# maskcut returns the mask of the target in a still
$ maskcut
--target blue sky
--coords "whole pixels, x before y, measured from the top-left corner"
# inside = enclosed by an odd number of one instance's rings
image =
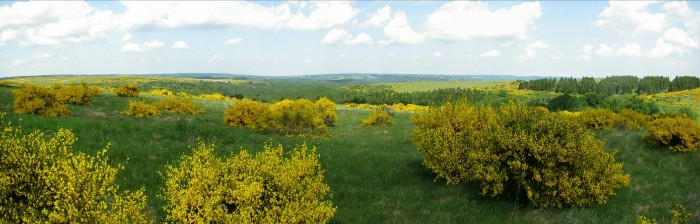
[[[228,2],[120,2],[73,2],[0,2],[0,76],[56,74],[127,74],[205,72],[263,75],[292,75],[338,73],[388,73],[485,75],[492,74],[557,76],[662,75],[700,75],[700,2],[564,1],[523,2],[415,1],[300,2],[296,1]]]

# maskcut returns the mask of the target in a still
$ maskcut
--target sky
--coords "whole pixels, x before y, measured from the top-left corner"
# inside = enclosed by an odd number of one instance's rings
[[[208,2],[196,1],[176,2],[154,1],[74,1],[64,2],[50,1],[4,2],[0,3],[0,77],[57,74],[142,74],[165,73],[225,73],[273,76],[340,73],[431,74],[480,75],[591,76],[627,75],[700,76],[700,1],[610,1],[545,1],[539,2],[479,1],[357,1],[353,2],[335,1],[220,1]]]

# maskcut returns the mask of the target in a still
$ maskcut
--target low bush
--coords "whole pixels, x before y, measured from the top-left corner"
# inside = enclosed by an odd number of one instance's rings
[[[258,131],[272,131],[291,136],[317,136],[327,133],[328,129],[328,124],[332,124],[337,117],[335,110],[335,103],[329,100],[322,100],[314,102],[305,99],[291,100],[286,99],[270,105],[250,100],[236,100],[236,104],[228,109],[224,116],[224,123],[234,127],[246,127]]]
[[[610,110],[606,109],[592,109],[588,110],[581,111],[577,119],[584,124],[588,128],[594,130],[607,130],[620,125],[624,123],[621,117]]]
[[[144,117],[159,116],[160,114],[159,110],[158,109],[155,105],[150,105],[142,101],[137,102],[129,101],[129,103],[128,108],[122,113],[127,116]]]
[[[655,145],[668,146],[671,151],[678,152],[690,152],[698,150],[700,147],[700,125],[696,123],[688,117],[668,117],[657,119],[649,123],[648,133],[642,137],[643,139],[648,142]]]
[[[116,95],[122,97],[138,97],[138,96],[140,92],[140,88],[137,84],[127,83],[129,84],[125,84],[119,85],[119,86],[115,91]]]
[[[588,206],[607,202],[608,198],[615,194],[616,189],[629,185],[630,177],[622,172],[622,163],[616,162],[613,153],[604,152],[604,142],[596,139],[594,135],[578,122],[560,115],[535,108],[511,103],[497,109],[489,106],[471,107],[464,100],[454,104],[449,102],[413,117],[416,127],[413,131],[413,139],[419,152],[424,158],[424,165],[440,178],[446,179],[448,184],[456,184],[462,182],[475,182],[480,184],[483,195],[498,196],[504,191],[510,191],[521,197],[527,197],[535,207],[545,208],[552,207]]]
[[[233,127],[243,127],[250,128],[254,130],[263,131],[265,124],[263,124],[265,118],[269,112],[269,106],[263,103],[251,100],[245,99],[240,100],[235,100],[235,104],[231,107],[228,108],[224,115],[224,123]]]
[[[337,119],[336,108],[336,104],[332,101],[326,97],[322,97],[313,103],[317,106],[317,110],[319,114],[319,115],[323,120],[326,126],[331,126]]]
[[[89,105],[93,103],[93,97],[97,95],[100,91],[99,87],[93,86],[89,86],[85,83],[82,83],[79,85],[75,83],[72,83],[67,86],[63,86],[57,89],[57,99],[62,102],[75,105]]]
[[[18,89],[11,91],[14,97],[13,108],[16,113],[22,113],[40,115],[48,116],[52,117],[69,115],[70,113],[66,104],[58,99],[55,91],[49,88],[42,87],[35,85],[25,85]]]
[[[170,91],[164,88],[164,89],[161,90],[157,89],[152,90],[149,92],[148,93],[153,95],[170,96],[174,96],[174,94]]]
[[[0,146],[0,195],[0,223],[151,223],[146,209],[146,200],[143,189],[133,192],[120,192],[115,182],[118,169],[110,166],[106,156],[106,148],[93,157],[82,153],[73,153],[73,144],[77,141],[71,131],[62,128],[49,137],[40,131],[25,134],[20,127],[14,127],[8,122],[4,121],[4,114],[0,114]]]
[[[362,121],[362,125],[366,127],[375,126],[386,126],[391,124],[392,120],[393,114],[390,107],[378,107],[378,108],[374,110],[370,113],[368,118]]]
[[[157,109],[175,113],[180,114],[193,114],[191,115],[202,113],[205,111],[202,109],[197,107],[197,105],[191,102],[189,98],[180,98],[170,97],[172,98],[167,98],[160,101],[154,104],[157,108]]]
[[[623,110],[618,113],[618,114],[621,118],[623,122],[621,128],[628,129],[641,129],[642,126],[646,126],[648,123],[650,119],[650,117],[635,111],[627,109],[623,109]]]
[[[292,150],[290,158],[284,158],[283,147],[266,144],[262,152],[252,155],[245,150],[224,160],[215,156],[214,146],[201,143],[191,156],[185,154],[176,166],[167,165],[165,175],[165,187],[163,197],[166,202],[167,221],[178,223],[327,223],[333,216],[336,210],[329,198],[330,187],[323,183],[323,171],[315,148],[308,149],[305,144]]]

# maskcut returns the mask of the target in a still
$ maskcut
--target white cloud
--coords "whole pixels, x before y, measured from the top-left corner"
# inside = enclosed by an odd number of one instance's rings
[[[215,54],[211,56],[208,62],[210,64],[216,63],[216,62],[220,61],[221,57],[217,54]]]
[[[667,20],[671,20],[673,22],[682,22],[685,27],[696,32],[700,32],[700,11],[692,10],[685,1],[672,1],[664,4],[662,8],[667,14]]]
[[[442,56],[442,52],[437,51],[439,52],[434,52],[433,57],[437,58]]]
[[[38,59],[44,59],[52,57],[53,56],[49,54],[44,52],[37,52],[31,56],[33,57],[31,58]]]
[[[621,48],[617,51],[617,55],[632,57],[640,57],[642,56],[642,52],[640,47],[638,44],[634,43],[629,43],[624,46],[625,47],[619,47]]]
[[[600,44],[599,48],[594,52],[596,54],[594,55],[603,56],[610,56],[614,55],[615,51],[615,49],[617,46],[613,44],[612,45],[606,44]]]
[[[696,50],[699,48],[697,38],[692,36],[688,33],[680,29],[676,28],[672,28],[665,31],[663,36],[657,39],[656,46],[647,53],[647,57],[660,58],[667,57],[673,55],[684,55],[692,50]]]
[[[0,7],[0,26],[3,29],[0,35],[0,43],[11,41],[17,42],[21,46],[54,45],[68,43],[79,43],[105,37],[112,29],[114,25],[112,11],[106,10],[97,10],[88,5],[86,2],[78,1],[61,2],[45,1],[31,1],[29,2],[16,2],[9,6]]]
[[[233,38],[231,39],[230,39],[224,42],[225,45],[235,45],[240,43],[244,41],[244,39],[242,38]]]
[[[386,5],[382,8],[377,10],[376,12],[373,16],[363,23],[358,26],[362,27],[374,27],[374,28],[383,26],[390,20],[392,11],[390,7]]]
[[[346,41],[345,40],[345,44],[351,45],[368,44],[372,44],[372,37],[365,33],[360,33],[353,39],[352,40],[352,36],[349,36],[350,39]]]
[[[313,59],[304,59],[303,62],[305,64],[309,64],[313,62]]]
[[[121,40],[123,41],[121,42],[127,42],[131,40],[133,36],[132,35],[131,33],[128,33],[124,35]]]
[[[593,46],[591,45],[584,45],[581,49],[581,54],[576,58],[579,60],[590,60],[592,51],[593,50]]]
[[[178,41],[174,43],[171,47],[171,49],[181,50],[186,49],[190,48],[189,47],[185,41]]]
[[[359,33],[355,38],[345,29],[337,28],[331,30],[325,34],[323,39],[322,39],[321,43],[326,44],[345,44],[349,45],[368,44],[372,44],[371,36],[365,33]]]
[[[548,45],[541,41],[536,41],[536,42],[529,44],[524,47],[523,48],[524,52],[523,53],[520,57],[522,59],[532,59],[536,58],[538,54],[537,50],[540,49],[544,49],[549,48],[549,45]]]
[[[26,60],[27,59],[15,59],[14,61],[13,59],[12,65],[15,66],[23,64]]]
[[[461,1],[456,1],[445,4],[436,11],[430,14],[426,23],[427,28],[426,35],[434,39],[455,40],[468,40],[474,38],[482,38],[505,37],[522,39],[527,38],[527,32],[535,27],[534,22],[539,19],[542,14],[542,10],[539,2],[528,2],[519,4],[506,9],[491,10],[486,3],[481,2]]]
[[[122,52],[145,52],[150,51],[157,48],[162,48],[165,44],[161,42],[156,39],[153,40],[149,42],[145,42],[142,44],[132,43],[134,42],[129,42],[122,46],[121,51]]]
[[[131,29],[156,27],[173,28],[207,26],[246,27],[262,29],[277,29],[310,30],[328,29],[348,22],[357,14],[358,10],[353,8],[349,2],[330,1],[326,2],[314,2],[307,4],[295,4],[296,12],[292,11],[291,3],[285,3],[274,6],[264,6],[254,2],[240,1],[196,1],[172,2],[150,1],[143,2],[131,1],[124,1],[124,13],[121,17],[123,26]],[[309,12],[307,17],[302,11]]]
[[[487,51],[482,53],[480,56],[480,57],[487,58],[494,58],[499,57],[501,56],[501,52],[498,50],[490,50],[492,51]]]
[[[401,44],[417,44],[422,42],[426,39],[423,34],[417,33],[412,29],[404,12],[398,10],[394,15],[394,16],[383,29],[384,33],[390,40],[381,41],[380,44],[400,43]]]
[[[349,34],[347,30],[338,28],[339,29],[333,29],[328,32],[324,37],[321,42],[324,44],[337,44],[341,43],[346,39]]]
[[[633,27],[633,31],[640,32],[648,31],[655,32],[660,32],[664,27],[666,23],[666,15],[662,13],[651,13],[647,11],[647,7],[657,2],[645,1],[610,1],[608,6],[598,15],[599,18],[596,23],[597,26],[601,26],[619,28],[624,28],[629,26]]]

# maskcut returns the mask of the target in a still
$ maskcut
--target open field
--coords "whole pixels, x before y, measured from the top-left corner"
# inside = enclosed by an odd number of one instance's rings
[[[70,106],[72,116],[55,118],[18,114],[12,111],[11,88],[0,88],[0,111],[8,113],[6,119],[24,127],[25,131],[38,130],[53,133],[59,127],[71,129],[78,139],[76,149],[93,155],[106,145],[111,144],[108,154],[111,162],[125,164],[125,169],[119,172],[118,183],[124,189],[146,188],[150,210],[154,212],[157,220],[162,221],[165,215],[161,208],[164,202],[158,197],[164,182],[159,173],[165,171],[165,165],[175,163],[181,155],[192,153],[188,148],[196,145],[198,139],[215,144],[220,155],[235,153],[242,147],[249,150],[260,150],[266,141],[283,144],[287,150],[304,142],[317,147],[325,173],[325,181],[330,185],[334,204],[338,209],[332,223],[633,223],[638,215],[655,218],[662,223],[668,223],[672,217],[670,210],[675,204],[683,204],[694,216],[694,222],[700,218],[700,153],[673,153],[661,147],[652,146],[640,140],[645,131],[617,130],[597,132],[598,136],[607,141],[606,151],[619,150],[616,159],[624,163],[624,171],[632,176],[631,186],[619,190],[606,204],[584,208],[550,209],[541,210],[533,208],[527,201],[521,201],[508,194],[493,198],[479,196],[480,188],[476,184],[446,185],[443,179],[434,181],[435,176],[423,167],[421,158],[412,142],[411,131],[414,125],[410,121],[411,113],[396,113],[393,124],[384,128],[367,128],[359,125],[370,111],[366,110],[338,108],[338,119],[328,138],[290,138],[274,134],[263,134],[224,125],[222,119],[224,110],[234,102],[199,99],[193,99],[195,103],[207,111],[202,115],[181,115],[165,114],[160,117],[142,119],[123,116],[121,112],[126,108],[129,100],[106,93],[95,98],[95,104],[88,106]],[[138,98],[151,102],[159,100],[161,96],[143,95]]]

